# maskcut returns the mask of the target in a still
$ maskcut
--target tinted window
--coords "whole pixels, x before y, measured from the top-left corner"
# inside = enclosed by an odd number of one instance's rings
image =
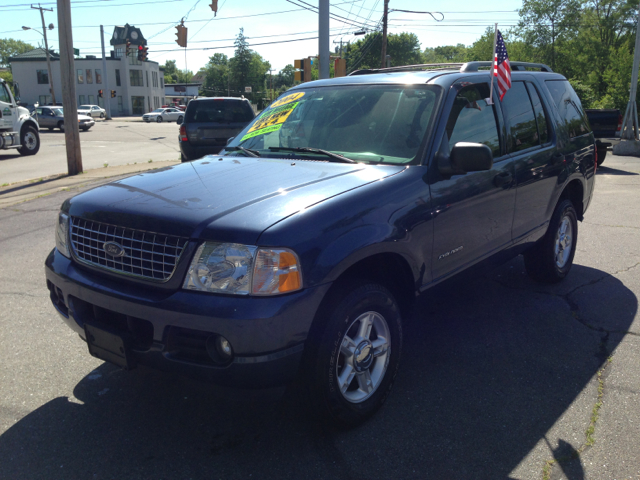
[[[493,107],[487,104],[485,99],[489,97],[489,90],[487,85],[475,85],[462,89],[456,96],[447,124],[447,133],[449,140],[449,147],[452,148],[457,142],[468,142],[485,144],[491,148],[494,158],[500,157],[500,149],[499,136]]]
[[[550,137],[548,124],[544,110],[536,87],[527,81],[526,85],[533,105],[540,141],[540,143],[544,144],[548,142]]]
[[[567,80],[548,80],[545,83],[550,92],[561,118],[562,124],[568,131],[570,137],[576,137],[590,132],[580,100]]]
[[[505,117],[505,121],[510,130],[510,134],[508,144],[508,152],[515,152],[529,148],[540,144],[537,127],[532,104],[525,86],[523,82],[513,82],[511,87],[504,96],[502,103]]]
[[[249,122],[254,118],[253,111],[247,101],[221,100],[203,100],[201,101],[194,101],[190,102],[186,113],[186,122],[197,122],[232,123],[245,123]]]

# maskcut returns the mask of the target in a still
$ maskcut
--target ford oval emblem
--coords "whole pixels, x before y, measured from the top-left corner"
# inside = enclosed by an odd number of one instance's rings
[[[122,257],[125,255],[125,251],[123,247],[119,244],[115,242],[107,242],[103,244],[103,250],[109,255],[113,257]]]

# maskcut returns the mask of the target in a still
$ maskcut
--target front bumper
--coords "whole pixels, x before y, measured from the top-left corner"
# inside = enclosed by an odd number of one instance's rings
[[[183,290],[168,291],[130,284],[124,279],[117,281],[72,262],[54,249],[45,261],[45,273],[52,302],[66,324],[85,339],[85,324],[101,326],[131,338],[131,355],[136,363],[164,370],[207,379],[221,384],[245,387],[266,387],[286,384],[294,378],[300,365],[305,341],[315,314],[330,284],[307,289],[286,295],[267,297],[216,295]],[[232,360],[226,363],[217,363],[207,355],[206,344],[208,337],[222,335],[230,342],[234,352]]]

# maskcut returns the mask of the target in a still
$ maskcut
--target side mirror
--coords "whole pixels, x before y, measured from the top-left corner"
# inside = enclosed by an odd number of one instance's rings
[[[182,117],[179,117],[176,122],[178,124],[176,125],[180,125],[184,122],[183,121]]]
[[[491,169],[493,164],[493,157],[491,149],[486,145],[477,143],[461,142],[457,142],[454,146],[450,153],[448,162],[439,161],[439,169],[442,174],[448,176],[462,174],[469,172],[480,171],[487,171]]]
[[[235,137],[231,137],[227,140],[226,145],[230,145],[228,144],[232,142],[230,141],[233,141]]]

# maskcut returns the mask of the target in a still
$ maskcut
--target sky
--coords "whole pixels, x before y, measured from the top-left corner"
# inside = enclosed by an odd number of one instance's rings
[[[317,0],[219,0],[217,16],[210,8],[210,0],[71,0],[74,47],[80,50],[80,55],[101,55],[100,24],[104,26],[107,57],[110,49],[109,41],[115,27],[128,23],[139,28],[148,42],[148,58],[162,65],[168,60],[175,60],[178,68],[196,72],[205,65],[214,53],[222,53],[230,57],[235,53],[233,43],[241,27],[252,49],[269,61],[275,74],[296,59],[318,55],[318,29]],[[504,0],[490,5],[495,10],[483,10],[476,0],[434,0],[429,2],[414,0],[389,0],[389,33],[411,32],[417,35],[422,48],[459,44],[470,45],[482,35],[487,27],[497,22],[503,33],[518,22],[517,10],[522,6],[522,0]],[[330,0],[332,18],[330,23],[331,47],[364,38],[353,33],[381,29],[384,0]],[[0,0],[0,38],[13,38],[36,46],[43,45],[41,14],[22,0]],[[45,25],[53,24],[55,29],[47,31],[48,46],[58,52],[57,5],[55,0],[44,0],[40,5],[54,12],[44,11]],[[188,29],[187,50],[176,45],[176,27],[183,18]],[[428,14],[397,11],[433,12],[433,17]],[[37,30],[22,30],[23,25]]]

